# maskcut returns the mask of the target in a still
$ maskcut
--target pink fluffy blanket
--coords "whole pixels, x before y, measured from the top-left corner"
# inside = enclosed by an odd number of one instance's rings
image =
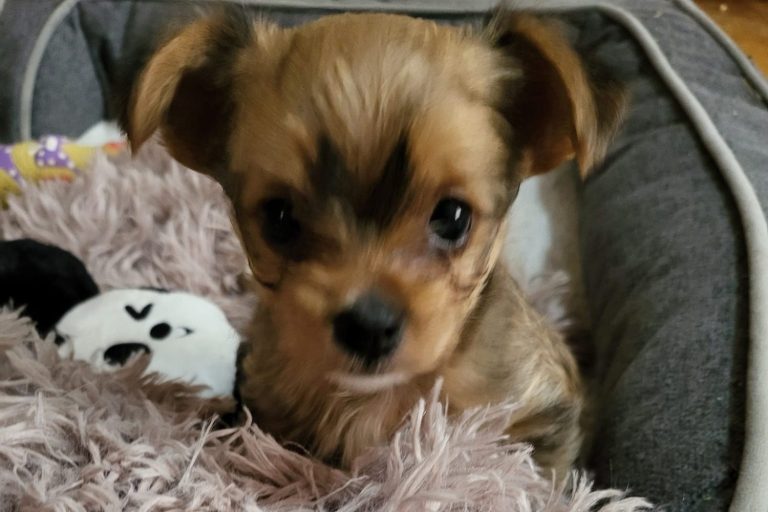
[[[405,511],[410,510],[601,511],[610,512],[645,510],[647,503],[614,490],[593,490],[587,477],[576,473],[567,488],[556,488],[534,468],[528,447],[505,442],[501,431],[513,404],[478,410],[450,420],[434,397],[427,397],[415,407],[390,445],[370,450],[348,473],[335,470],[299,452],[283,448],[253,423],[234,429],[216,429],[209,403],[199,400],[186,386],[141,376],[141,363],[112,374],[97,374],[83,363],[59,359],[50,340],[40,340],[31,325],[14,311],[0,311],[0,510],[272,510]],[[98,155],[89,171],[72,183],[43,183],[10,200],[8,208],[0,213],[0,237],[7,239],[29,237],[60,246],[80,257],[103,289],[147,285],[185,290],[208,297],[221,306],[237,328],[244,328],[255,299],[242,286],[245,261],[229,223],[226,204],[217,185],[176,165],[158,148],[152,148],[135,161]]]

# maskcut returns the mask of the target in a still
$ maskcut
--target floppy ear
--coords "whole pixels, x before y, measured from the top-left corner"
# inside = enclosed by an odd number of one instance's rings
[[[609,143],[620,123],[626,101],[625,89],[617,82],[604,77],[589,76],[588,69],[553,21],[540,19],[528,14],[501,10],[490,23],[488,33],[493,43],[507,58],[506,66],[510,67],[507,83],[504,87],[501,111],[513,129],[514,142],[521,148],[523,160],[527,165],[529,174],[536,174],[553,169],[566,159],[576,158],[583,176],[604,157]]]
[[[158,49],[138,76],[126,105],[121,124],[127,134],[132,150],[137,151],[159,128],[164,143],[173,157],[184,165],[201,172],[213,175],[226,159],[226,147],[235,106],[232,90],[233,66],[238,52],[252,41],[254,27],[253,21],[242,12],[226,11],[194,22]]]

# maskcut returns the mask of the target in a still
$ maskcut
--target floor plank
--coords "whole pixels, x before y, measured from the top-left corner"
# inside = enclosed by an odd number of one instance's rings
[[[732,38],[753,61],[764,74],[768,75],[768,0],[737,0],[727,1],[705,0],[697,0],[697,4]]]

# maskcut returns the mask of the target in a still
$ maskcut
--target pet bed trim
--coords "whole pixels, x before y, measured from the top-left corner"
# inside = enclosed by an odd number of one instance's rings
[[[294,10],[346,10],[392,12],[463,14],[484,13],[488,11],[498,4],[498,0],[410,0],[404,1],[376,0],[309,0],[202,0],[205,2],[218,3],[222,1],[253,6],[262,6],[286,8]]]
[[[39,33],[29,57],[23,78],[20,101],[20,128],[21,140],[31,140],[34,91],[38,72],[49,43],[58,27],[80,0],[65,0],[57,6],[49,16]]]

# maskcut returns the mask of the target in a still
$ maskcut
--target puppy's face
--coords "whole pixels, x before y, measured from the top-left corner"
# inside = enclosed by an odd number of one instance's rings
[[[500,15],[493,28],[482,34],[405,17],[386,15],[341,15],[289,30],[232,17],[209,18],[192,25],[158,51],[140,77],[129,107],[126,128],[135,149],[159,127],[171,154],[184,164],[219,180],[232,201],[236,222],[277,337],[276,349],[289,361],[350,388],[373,389],[431,371],[450,355],[497,259],[505,214],[524,176],[549,169],[572,155],[586,168],[601,154],[619,108],[619,94],[608,93],[608,109],[599,109],[595,92],[575,54],[550,26],[524,16]]]

